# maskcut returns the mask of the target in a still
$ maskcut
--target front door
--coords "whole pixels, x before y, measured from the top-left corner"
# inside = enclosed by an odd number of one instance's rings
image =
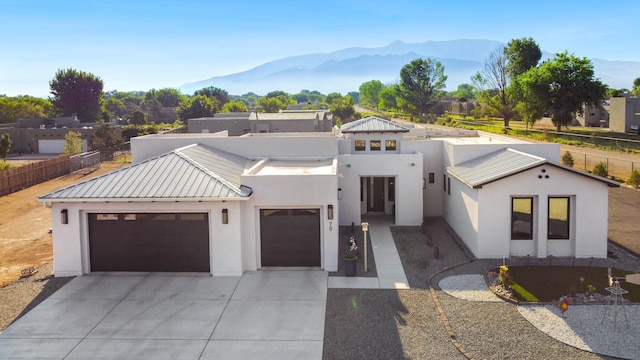
[[[368,194],[368,212],[378,212],[383,213],[385,200],[384,193],[384,177],[375,177],[369,179],[368,183],[369,187],[367,192]]]

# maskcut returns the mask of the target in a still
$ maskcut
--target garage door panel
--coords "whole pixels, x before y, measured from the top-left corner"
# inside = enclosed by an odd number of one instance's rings
[[[299,266],[304,267],[316,267],[321,265],[320,238],[320,209],[263,209],[260,211],[261,217],[261,263],[263,267]]]
[[[209,227],[207,214],[146,214],[89,214],[90,260],[92,271],[118,271],[209,272]]]

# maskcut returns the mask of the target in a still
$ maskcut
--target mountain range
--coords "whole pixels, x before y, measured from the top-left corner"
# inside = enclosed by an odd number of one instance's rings
[[[404,65],[417,58],[434,58],[444,65],[447,77],[446,86],[448,91],[455,90],[459,84],[470,83],[470,77],[483,68],[486,57],[497,47],[505,44],[497,41],[460,39],[449,41],[428,41],[421,43],[405,43],[401,41],[395,41],[383,47],[370,48],[358,47],[349,48],[328,53],[315,53],[288,57],[268,62],[243,72],[214,77],[191,83],[186,83],[178,88],[184,93],[190,94],[199,89],[210,86],[221,88],[231,94],[238,95],[253,92],[262,95],[275,90],[281,90],[291,93],[297,93],[303,89],[320,91],[325,94],[333,92],[346,93],[357,90],[364,81],[379,80],[386,84],[398,82],[400,70]],[[592,58],[596,76],[609,86],[615,88],[631,88],[633,80],[640,76],[640,61],[615,61]],[[543,51],[542,60],[552,58],[553,54]]]

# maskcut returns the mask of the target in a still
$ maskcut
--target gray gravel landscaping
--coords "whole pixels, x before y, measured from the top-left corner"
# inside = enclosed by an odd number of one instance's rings
[[[428,218],[425,235],[419,227],[391,227],[392,232],[411,290],[383,290],[329,289],[325,322],[324,359],[461,359],[465,358],[482,359],[617,359],[582,350],[555,339],[541,331],[523,316],[516,305],[500,301],[471,301],[459,299],[444,292],[437,285],[440,280],[458,275],[471,279],[501,265],[502,259],[480,260],[474,259],[441,218]],[[575,265],[610,266],[636,271],[640,265],[637,258],[610,244],[609,249],[615,258],[605,259],[562,259],[558,258],[536,259],[525,258],[508,260],[521,265]],[[429,290],[430,279],[437,298],[450,326],[451,334],[447,332]],[[435,246],[439,247],[440,258],[436,259],[433,255]]]

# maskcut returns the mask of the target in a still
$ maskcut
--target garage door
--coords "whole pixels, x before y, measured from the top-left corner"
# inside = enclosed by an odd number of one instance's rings
[[[208,214],[203,213],[93,213],[89,215],[90,271],[183,272],[210,272]]]
[[[317,267],[321,266],[320,239],[320,209],[261,209],[260,213],[261,235],[261,266],[266,267]]]

